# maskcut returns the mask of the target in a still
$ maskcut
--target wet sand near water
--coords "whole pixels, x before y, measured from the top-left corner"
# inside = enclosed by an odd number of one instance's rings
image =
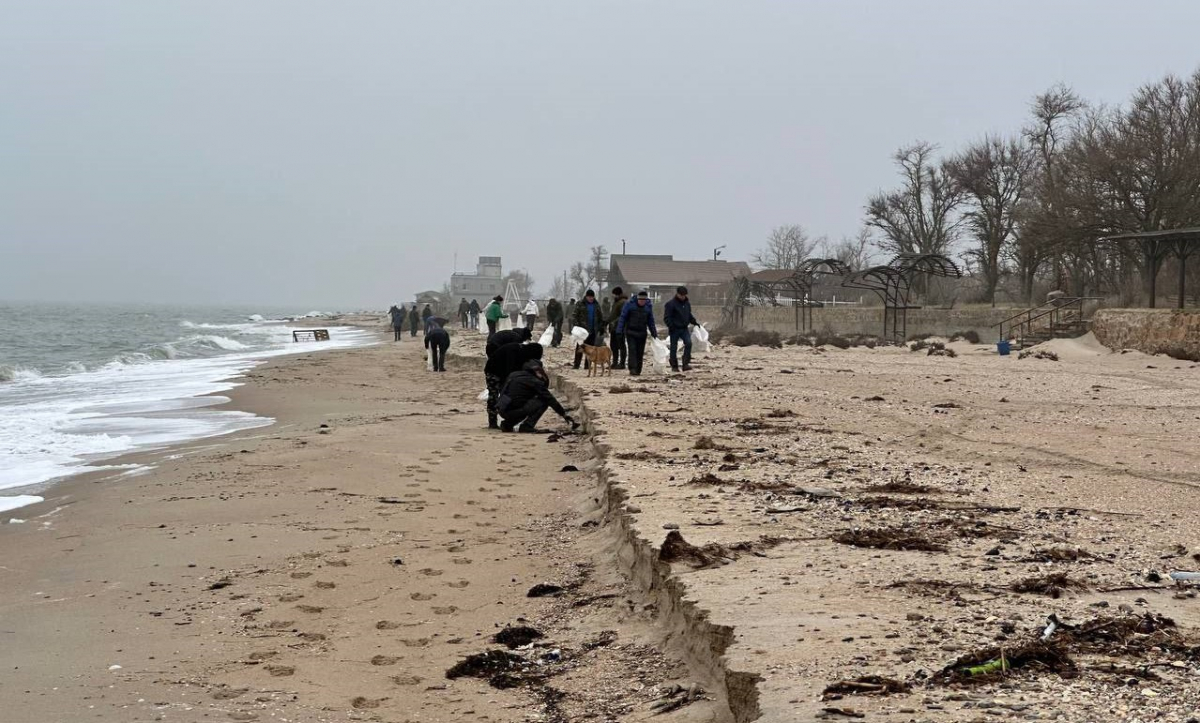
[[[673,654],[652,604],[619,575],[597,499],[590,444],[582,437],[502,435],[484,430],[478,365],[453,363],[445,375],[425,372],[421,345],[406,338],[402,344],[281,359],[252,370],[231,405],[278,419],[272,427],[150,455],[157,469],[136,477],[90,476],[51,487],[44,503],[3,515],[27,520],[0,528],[0,718],[9,723],[100,721],[321,721],[726,720],[718,686],[698,678]],[[501,671],[467,664],[464,677],[447,678],[446,671],[478,654],[500,655],[513,656]],[[507,628],[530,628],[544,636],[521,640],[512,652],[492,639]]]

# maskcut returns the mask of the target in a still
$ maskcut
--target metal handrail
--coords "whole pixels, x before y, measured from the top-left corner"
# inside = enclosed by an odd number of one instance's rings
[[[1060,297],[1033,308],[1025,310],[996,324],[992,328],[999,327],[999,335],[1001,339],[1005,338],[1003,330],[1005,324],[1024,316],[1023,320],[1015,324],[1009,324],[1010,330],[1014,328],[1027,327],[1026,334],[1033,322],[1050,315],[1057,315],[1060,311],[1077,310],[1082,317],[1083,302],[1090,300],[1103,300],[1103,297]],[[1051,321],[1051,327],[1058,322],[1057,318]],[[1038,310],[1042,312],[1034,315]]]

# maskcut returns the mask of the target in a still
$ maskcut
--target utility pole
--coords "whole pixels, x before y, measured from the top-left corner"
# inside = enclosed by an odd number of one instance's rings
[[[622,255],[626,255],[626,240],[622,238]]]

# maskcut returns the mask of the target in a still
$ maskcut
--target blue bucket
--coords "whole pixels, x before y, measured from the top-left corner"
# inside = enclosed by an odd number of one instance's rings
[[[1005,356],[1010,355],[1011,349],[1010,342],[1007,340],[1001,340],[997,342],[997,349],[1000,356]]]

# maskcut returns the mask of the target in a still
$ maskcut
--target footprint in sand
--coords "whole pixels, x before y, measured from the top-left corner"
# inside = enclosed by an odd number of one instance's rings
[[[459,513],[457,513],[453,515],[453,519],[469,519],[469,517],[470,516]]]
[[[515,495],[511,494],[500,494],[496,495],[497,500],[498,499],[511,499],[515,497]]]
[[[427,576],[439,576],[445,573],[443,570],[434,569],[430,568],[425,568],[418,571],[421,574]]]
[[[376,655],[370,659],[370,664],[377,666],[388,666],[396,664],[401,659],[394,656]]]
[[[413,482],[415,483],[410,483],[406,485],[406,486],[410,488],[414,488],[421,487],[419,483]]]
[[[439,488],[427,488],[426,492],[437,493],[441,493],[443,490]]]
[[[448,587],[455,588],[465,588],[469,586],[470,582],[466,580],[458,580],[460,581],[450,582],[446,583]]]
[[[295,668],[292,666],[276,665],[269,665],[264,668],[272,677],[285,677],[292,676],[295,672]]]
[[[392,630],[401,628],[402,624],[393,621],[381,620],[374,625],[377,630]]]
[[[484,487],[479,487],[478,490],[480,492],[490,492],[492,488]]]
[[[219,688],[211,693],[212,697],[217,700],[230,700],[239,697],[250,690],[247,688]]]
[[[436,607],[432,607],[432,613],[439,615],[449,615],[453,614],[459,610],[459,608],[455,606],[451,605],[452,606]]]
[[[420,677],[411,675],[398,675],[391,677],[391,680],[398,685],[407,686],[418,685],[422,680]]]
[[[400,642],[408,647],[422,647],[427,646],[430,642],[430,638],[420,638],[416,639],[402,639]]]
[[[410,598],[415,601],[428,601],[433,599],[437,595],[425,593],[415,592],[410,594]]]
[[[292,572],[290,575],[291,578],[296,579],[303,579],[309,577],[314,573],[310,572]]]
[[[323,634],[315,633],[300,633],[298,637],[307,642],[318,642],[325,641],[327,637]]]
[[[294,621],[287,620],[285,621],[270,621],[265,626],[267,629],[280,630],[291,628],[294,626]]]
[[[494,507],[481,507],[481,511],[485,512],[490,513],[498,511],[498,508]]]
[[[248,657],[248,659],[254,661],[264,661],[275,657],[279,654],[275,651],[261,651],[252,653]]]
[[[506,488],[515,486],[515,483],[499,483],[498,486],[500,487],[504,487]]]
[[[335,589],[337,584],[333,582],[323,581],[315,581],[315,587],[319,589]]]
[[[472,564],[473,560],[466,558],[453,558],[452,560],[453,564],[460,565],[465,565]]]
[[[304,597],[304,594],[294,593],[288,593],[278,597],[278,601],[283,603],[294,602]]]
[[[351,699],[351,706],[356,709],[374,709],[379,707],[388,698],[375,699],[371,699],[360,696]]]
[[[297,605],[297,609],[305,613],[314,614],[318,614],[324,611],[326,608],[322,606],[304,605]]]
[[[327,560],[326,564],[333,567],[349,567],[349,562],[345,560],[339,559],[334,559],[332,560]]]
[[[407,493],[403,495],[401,495],[405,498],[420,498],[422,493]]]
[[[466,547],[462,545],[451,545],[447,547],[447,552],[455,553],[465,551]]]

